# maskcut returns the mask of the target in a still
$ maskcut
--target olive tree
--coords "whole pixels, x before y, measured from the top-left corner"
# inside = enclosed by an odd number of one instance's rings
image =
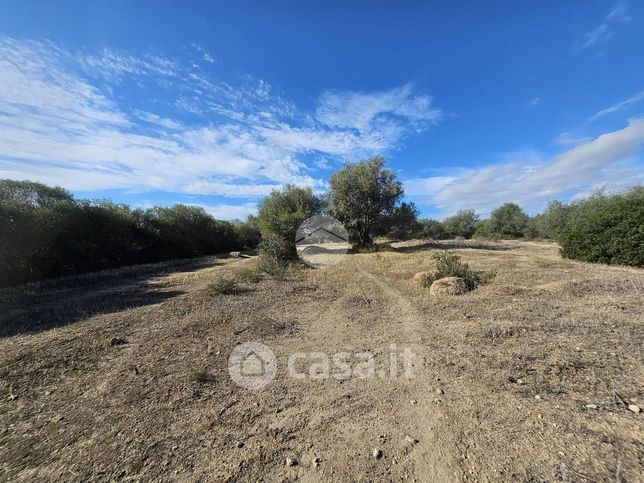
[[[350,236],[352,243],[363,247],[371,244],[373,235],[383,229],[387,222],[395,214],[398,203],[404,193],[402,185],[396,178],[395,174],[384,167],[384,159],[380,157],[375,157],[371,159],[345,165],[342,169],[331,175],[329,182],[330,189],[326,196],[326,211],[344,224]]]

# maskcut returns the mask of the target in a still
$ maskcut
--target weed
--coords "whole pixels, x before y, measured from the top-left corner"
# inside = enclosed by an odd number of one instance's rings
[[[212,283],[208,285],[208,289],[213,293],[225,295],[235,294],[238,290],[237,282],[233,279],[225,276],[218,276]]]

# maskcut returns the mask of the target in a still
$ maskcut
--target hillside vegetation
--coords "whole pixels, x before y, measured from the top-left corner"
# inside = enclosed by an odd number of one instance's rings
[[[595,193],[587,198],[567,203],[553,200],[542,214],[530,218],[517,204],[507,203],[492,211],[488,219],[482,221],[474,209],[460,211],[442,221],[418,218],[418,211],[413,202],[403,202],[404,191],[394,172],[385,168],[381,156],[373,159],[347,165],[330,176],[329,191],[318,197],[311,189],[288,185],[271,193],[259,202],[258,218],[251,216],[244,222],[217,221],[201,207],[180,205],[169,207],[135,208],[105,200],[78,200],[64,189],[27,181],[0,180],[0,287],[66,275],[76,274],[129,265],[200,256],[256,247],[262,241],[268,257],[264,266],[282,265],[295,257],[294,237],[299,225],[311,215],[326,213],[338,218],[347,229],[354,248],[369,249],[378,235],[397,240],[416,238],[446,239],[455,237],[492,239],[549,238],[559,242],[563,257],[592,262],[644,266],[644,189],[640,185],[620,194]]]

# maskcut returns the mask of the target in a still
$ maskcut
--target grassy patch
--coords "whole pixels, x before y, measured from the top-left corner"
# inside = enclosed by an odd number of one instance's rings
[[[262,275],[260,271],[256,268],[243,267],[236,270],[234,274],[234,279],[242,283],[247,283],[254,284],[259,283],[262,279]]]
[[[236,293],[240,290],[237,282],[235,279],[224,276],[218,276],[213,282],[208,285],[208,289],[211,293],[225,295],[231,295]]]

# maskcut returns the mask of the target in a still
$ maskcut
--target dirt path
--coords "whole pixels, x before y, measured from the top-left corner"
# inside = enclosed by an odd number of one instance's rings
[[[232,276],[242,266],[252,266],[254,261],[214,262],[194,269],[141,277],[140,281],[117,279],[93,287],[105,297],[93,298],[91,284],[80,295],[69,289],[43,293],[43,306],[19,307],[32,320],[55,318],[58,324],[0,338],[0,481],[357,481],[637,481],[643,472],[642,417],[628,410],[622,401],[643,405],[641,305],[644,272],[561,261],[552,245],[471,246],[459,252],[478,269],[499,269],[494,282],[457,298],[436,299],[410,280],[414,272],[428,266],[431,252],[410,247],[408,252],[354,255],[329,270],[295,270],[285,282],[266,276],[259,283],[245,282],[235,295],[213,294],[206,286],[218,275]],[[272,349],[279,365],[274,381],[257,391],[234,384],[227,370],[229,353],[240,343],[258,341]],[[342,353],[349,355],[351,377],[336,377],[333,356]],[[404,378],[400,353],[407,347],[413,352],[413,379]],[[372,373],[356,372],[365,352],[376,362]],[[331,373],[322,378],[324,357],[330,360]],[[297,355],[295,377],[287,363]],[[126,340],[124,345],[109,345],[114,336]],[[51,313],[41,308],[56,299]],[[392,375],[391,353],[398,354]]]
[[[419,342],[424,339],[423,318],[408,299],[376,275],[357,265],[355,266],[359,274],[375,283],[388,300],[392,318],[391,322],[393,329],[390,335],[391,340],[409,341],[414,350],[417,367],[415,373],[413,389],[409,395],[415,403],[410,405],[401,404],[397,417],[407,425],[412,424],[412,433],[419,436],[417,446],[411,454],[411,466],[414,471],[414,476],[420,481],[460,481],[462,478],[458,452],[454,442],[438,434],[437,430],[447,416],[436,403],[442,392],[440,385],[436,380],[436,375],[427,364],[427,352],[433,349]]]

